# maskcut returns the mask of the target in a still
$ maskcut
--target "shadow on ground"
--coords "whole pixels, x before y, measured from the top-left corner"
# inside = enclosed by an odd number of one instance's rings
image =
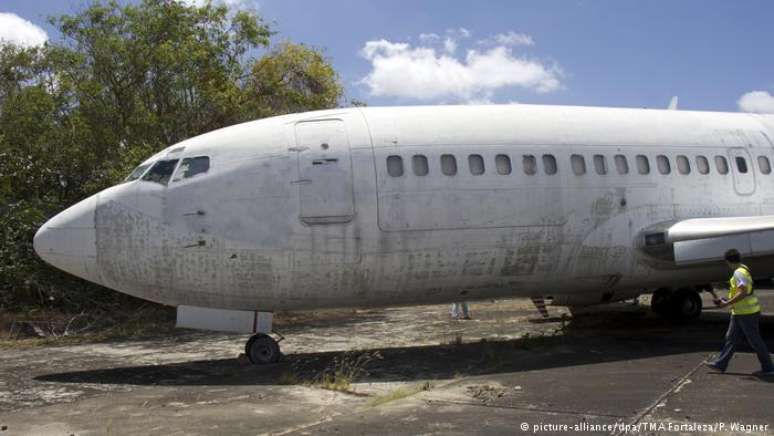
[[[699,321],[684,326],[675,326],[652,316],[642,310],[637,312],[615,312],[591,313],[575,318],[556,319],[556,332],[550,335],[526,336],[519,339],[452,343],[447,344],[315,353],[287,354],[279,364],[260,367],[240,365],[236,359],[212,359],[170,364],[121,367],[48,374],[34,378],[45,382],[172,386],[216,385],[270,385],[312,382],[325,373],[333,373],[338,369],[351,370],[356,382],[382,382],[448,379],[457,377],[506,373],[630,360],[685,353],[715,353],[721,344],[729,316],[721,312],[706,312]],[[774,316],[764,316],[760,325],[765,338],[774,338]],[[352,364],[360,358],[362,364]]]

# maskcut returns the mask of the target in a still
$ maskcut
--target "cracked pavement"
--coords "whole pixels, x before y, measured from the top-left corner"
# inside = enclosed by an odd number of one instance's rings
[[[450,320],[447,305],[295,314],[282,324],[284,358],[279,364],[262,367],[240,365],[237,359],[248,336],[184,331],[173,336],[136,341],[3,350],[0,362],[0,424],[0,435],[59,435],[146,434],[150,435],[261,434],[560,434],[580,424],[587,434],[624,434],[614,424],[640,425],[637,434],[737,434],[751,428],[733,425],[759,425],[752,434],[772,434],[771,380],[748,375],[757,369],[757,358],[746,349],[736,355],[728,374],[715,374],[699,364],[719,349],[727,323],[727,313],[707,309],[699,322],[676,327],[650,314],[644,302],[639,306],[620,303],[595,309],[574,319],[564,309],[550,307],[551,317],[544,321],[526,299],[471,304],[473,321]],[[355,365],[353,384],[344,391],[325,390],[319,380],[344,365]],[[774,349],[774,317],[766,316],[761,329],[770,349]],[[762,306],[774,308],[774,292],[761,291]],[[359,356],[364,365],[352,364]]]

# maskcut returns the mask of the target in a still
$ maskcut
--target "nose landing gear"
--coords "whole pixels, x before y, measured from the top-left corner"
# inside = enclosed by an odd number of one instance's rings
[[[281,357],[279,343],[285,338],[273,329],[273,313],[254,310],[233,310],[180,305],[177,309],[177,327],[216,331],[254,334],[246,343],[244,356],[240,355],[240,362],[245,357],[253,364],[269,364],[278,362]],[[270,334],[280,338],[275,340]]]
[[[248,340],[245,346],[245,354],[251,363],[256,364],[268,364],[278,362],[281,356],[279,342],[283,339],[280,335],[280,341],[278,341],[265,333],[257,333]]]

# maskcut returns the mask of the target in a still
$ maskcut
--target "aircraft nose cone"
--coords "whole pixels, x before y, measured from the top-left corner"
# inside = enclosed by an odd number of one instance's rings
[[[37,232],[33,241],[34,249],[38,256],[51,265],[79,277],[95,282],[99,282],[99,273],[97,269],[96,258],[97,253],[96,245],[95,213],[97,201],[97,196],[93,196],[76,204],[50,219]]]

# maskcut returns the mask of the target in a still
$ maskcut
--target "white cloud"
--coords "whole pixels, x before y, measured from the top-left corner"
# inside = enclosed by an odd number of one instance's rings
[[[534,46],[535,42],[531,35],[521,33],[517,33],[513,31],[508,31],[510,32],[497,34],[489,38],[478,41],[481,44],[497,44],[509,46]]]
[[[486,97],[478,98],[468,100],[464,102],[467,105],[493,105],[497,104],[504,105],[516,105],[521,104],[517,101],[513,100],[503,103],[498,103],[491,100],[491,95]]]
[[[491,105],[496,104],[488,95],[484,97],[470,99],[464,102],[465,104],[470,105]]]
[[[774,114],[774,95],[773,95],[766,91],[752,91],[741,96],[737,103],[741,111],[745,112],[762,113],[767,113]]]
[[[457,41],[449,37],[444,40],[444,49],[447,53],[452,54],[456,51],[457,45]]]
[[[451,32],[456,33],[459,37],[463,38],[467,38],[471,37],[472,34],[468,29],[461,27],[455,30],[451,30]]]
[[[429,42],[435,40],[439,40],[440,36],[438,34],[434,33],[421,33],[419,36],[420,41],[425,42]]]
[[[255,10],[259,9],[259,4],[257,0],[176,0],[179,2],[189,6],[203,7],[209,2],[217,5],[222,4],[233,10],[240,9],[246,9]]]
[[[460,28],[448,29],[445,32],[443,37],[437,33],[423,33],[419,34],[419,41],[424,44],[430,46],[435,46],[441,48],[447,53],[452,54],[455,52],[458,46],[458,40],[469,38],[471,35],[471,31],[461,27]]]
[[[47,33],[40,27],[12,13],[4,13],[0,12],[0,43],[9,43],[25,47],[41,46],[47,41],[48,37]]]
[[[367,86],[372,96],[388,96],[421,100],[434,100],[451,99],[459,101],[489,101],[496,90],[511,87],[520,87],[543,93],[559,89],[561,72],[559,67],[516,55],[509,46],[501,45],[482,50],[467,50],[463,58],[458,59],[445,43],[442,52],[429,45],[413,46],[408,43],[398,43],[383,39],[366,42],[360,53],[366,59],[371,62],[371,72],[359,82]],[[468,37],[471,32],[464,30]],[[461,35],[461,30],[455,30]]]

